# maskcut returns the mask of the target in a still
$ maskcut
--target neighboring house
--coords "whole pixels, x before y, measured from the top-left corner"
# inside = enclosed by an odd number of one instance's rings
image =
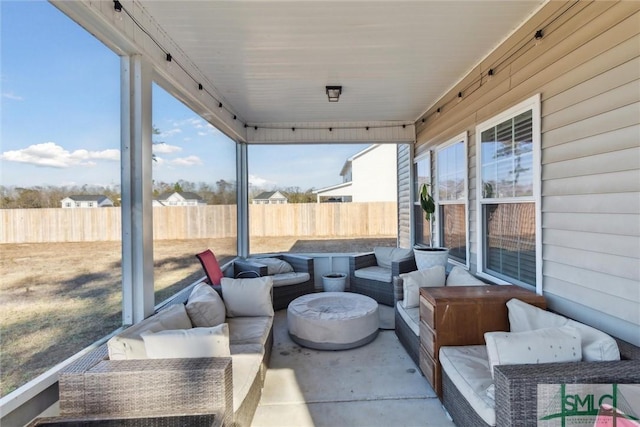
[[[200,206],[208,204],[198,194],[191,192],[167,192],[160,195],[155,199],[153,201],[153,207],[170,206]]]
[[[360,202],[397,201],[397,146],[393,144],[374,144],[347,159],[340,173],[343,183],[313,191],[317,196],[317,202]]]
[[[110,207],[114,206],[113,202],[107,197],[103,195],[74,195],[64,198],[61,202],[61,208],[89,208]]]
[[[252,202],[254,204],[284,204],[289,203],[287,199],[283,194],[278,191],[272,192],[263,192],[254,198]]]

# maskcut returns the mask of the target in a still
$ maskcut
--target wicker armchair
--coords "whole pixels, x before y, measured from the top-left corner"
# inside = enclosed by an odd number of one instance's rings
[[[277,258],[286,262],[292,266],[295,273],[308,273],[308,279],[301,282],[286,284],[279,284],[279,274],[274,275],[273,300],[273,304],[274,310],[286,309],[291,301],[300,296],[315,292],[314,269],[314,263],[312,258],[298,255],[281,254],[272,256],[269,258]],[[251,258],[249,259],[238,259],[233,262],[233,270],[235,277],[253,277],[249,274],[254,274],[254,277],[268,276],[268,267],[260,262],[260,258]]]
[[[515,365],[496,365],[494,374],[496,423],[497,427],[523,427],[538,425],[537,412],[538,384],[640,384],[640,348],[618,339],[618,345],[622,360],[602,362],[579,362]],[[477,414],[442,370],[443,404],[452,417],[457,426],[488,426]]]
[[[378,266],[374,252],[369,252],[350,256],[350,291],[366,295],[374,299],[379,303],[390,306],[394,306],[394,297],[393,278],[400,274],[409,272],[417,269],[414,258],[408,259],[401,261],[393,261],[391,264],[390,279],[388,282],[364,278],[356,276],[356,270]]]

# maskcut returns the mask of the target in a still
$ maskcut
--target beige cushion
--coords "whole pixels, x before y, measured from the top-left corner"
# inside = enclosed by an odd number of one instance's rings
[[[387,283],[391,283],[392,277],[392,272],[390,268],[388,268],[377,266],[371,266],[355,270],[354,273],[355,277],[361,278],[363,279],[374,280]]]
[[[271,295],[273,283],[273,279],[269,276],[264,277],[239,279],[222,278],[221,282],[223,299],[226,307],[227,317],[246,316],[273,316],[274,314]]]
[[[230,357],[229,334],[228,324],[224,323],[217,326],[208,328],[194,328],[183,330],[168,330],[156,332],[147,331],[141,334],[144,341],[146,351],[149,358],[154,359],[187,358]]]
[[[238,317],[228,318],[230,342],[231,345],[244,344],[254,344],[265,345],[271,331],[273,323],[273,317],[267,316],[262,317]]]
[[[480,417],[490,426],[496,426],[495,404],[493,399],[488,396],[486,390],[493,382],[490,372],[486,346],[480,345],[472,345],[468,346],[444,346],[439,349],[439,360],[442,368],[456,388]]]
[[[253,383],[260,374],[260,369],[263,358],[262,354],[256,353],[243,352],[232,355],[233,401],[233,412],[237,412],[247,396]]]
[[[303,283],[310,279],[309,273],[303,272],[290,272],[286,273],[280,273],[272,276],[273,280],[273,287],[285,286]]]
[[[587,361],[605,361],[620,360],[620,355],[617,343],[612,337],[603,332],[589,326],[562,316],[539,308],[516,299],[513,299],[507,302],[510,330],[513,332],[519,332],[551,327],[557,327],[566,325],[574,327],[579,331],[581,337],[582,347],[582,360]]]
[[[419,337],[419,322],[420,324],[419,307],[411,308],[404,308],[401,301],[396,302],[396,308],[397,312],[404,321],[410,328],[415,335]]]
[[[446,282],[446,286],[482,286],[487,284],[478,279],[470,273],[465,269],[459,266],[454,266],[447,277]]]
[[[140,334],[146,331],[158,332],[162,330],[183,329],[188,329],[192,327],[191,322],[187,314],[184,304],[174,304],[152,316],[126,329],[122,332],[109,340],[107,346],[110,360],[143,359],[147,358],[144,342]]]
[[[374,247],[374,254],[376,258],[377,265],[384,268],[391,268],[394,261],[402,261],[410,259],[413,257],[413,249],[407,249],[388,247]]]
[[[186,310],[194,327],[211,327],[219,325],[225,322],[226,315],[226,311],[224,303],[219,295],[209,284],[202,282],[195,286],[188,299],[186,306]]]
[[[269,275],[293,272],[294,270],[290,264],[285,261],[278,258],[259,258],[255,260],[256,262],[267,266],[267,270]]]
[[[494,366],[499,365],[526,364],[563,362],[579,361],[582,359],[580,334],[575,327],[563,326],[558,328],[546,328],[523,332],[488,332],[484,334],[489,362],[492,376]]]
[[[419,287],[434,287],[445,286],[445,270],[444,266],[436,266],[423,270],[418,270],[408,273],[399,274],[399,276],[403,281],[403,299],[402,303],[405,308],[411,308],[418,307],[419,303]]]

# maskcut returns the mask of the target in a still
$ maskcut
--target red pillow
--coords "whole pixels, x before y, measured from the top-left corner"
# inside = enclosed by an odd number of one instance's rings
[[[202,266],[211,285],[220,285],[223,274],[215,255],[208,249],[196,255],[200,262]]]

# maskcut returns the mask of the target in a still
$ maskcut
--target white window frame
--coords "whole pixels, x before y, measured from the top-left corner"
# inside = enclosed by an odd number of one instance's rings
[[[476,207],[477,241],[477,275],[499,284],[511,284],[483,270],[484,268],[484,228],[482,202],[482,166],[481,133],[489,128],[532,109],[532,148],[533,162],[532,166],[533,192],[531,199],[535,204],[536,258],[536,280],[535,289],[537,294],[542,294],[542,244],[541,181],[541,107],[540,94],[537,94],[495,116],[477,125],[475,131],[476,153]],[[502,198],[499,203],[520,202],[522,198]]]
[[[419,243],[416,242],[416,220],[414,212],[415,212],[415,206],[420,206],[420,202],[415,188],[418,177],[417,177],[415,172],[416,164],[422,161],[426,160],[429,166],[429,177],[430,189],[433,193],[434,184],[432,162],[432,154],[431,149],[414,158],[411,167],[411,189],[410,187],[412,204],[411,211],[411,231],[412,229],[411,237],[412,247]],[[432,220],[429,225],[430,229],[431,243],[433,246],[437,240],[434,239],[432,223],[435,222]],[[434,219],[437,219],[437,208],[433,215]]]
[[[457,143],[462,143],[464,152],[464,170],[465,174],[464,181],[464,200],[465,226],[466,264],[450,257],[449,258],[450,263],[462,266],[468,269],[470,265],[470,235],[469,212],[469,193],[468,182],[469,178],[468,145],[468,134],[466,131],[450,139],[437,147],[435,154],[435,173],[432,173],[432,186],[434,198],[436,202],[438,216],[436,219],[440,220],[439,216],[440,206],[439,193],[438,170],[439,172],[438,156],[439,152],[444,150]],[[437,232],[437,239],[439,247],[443,245],[443,237],[439,231],[439,226],[436,226]],[[460,204],[459,200],[454,202],[444,202],[441,204]]]

